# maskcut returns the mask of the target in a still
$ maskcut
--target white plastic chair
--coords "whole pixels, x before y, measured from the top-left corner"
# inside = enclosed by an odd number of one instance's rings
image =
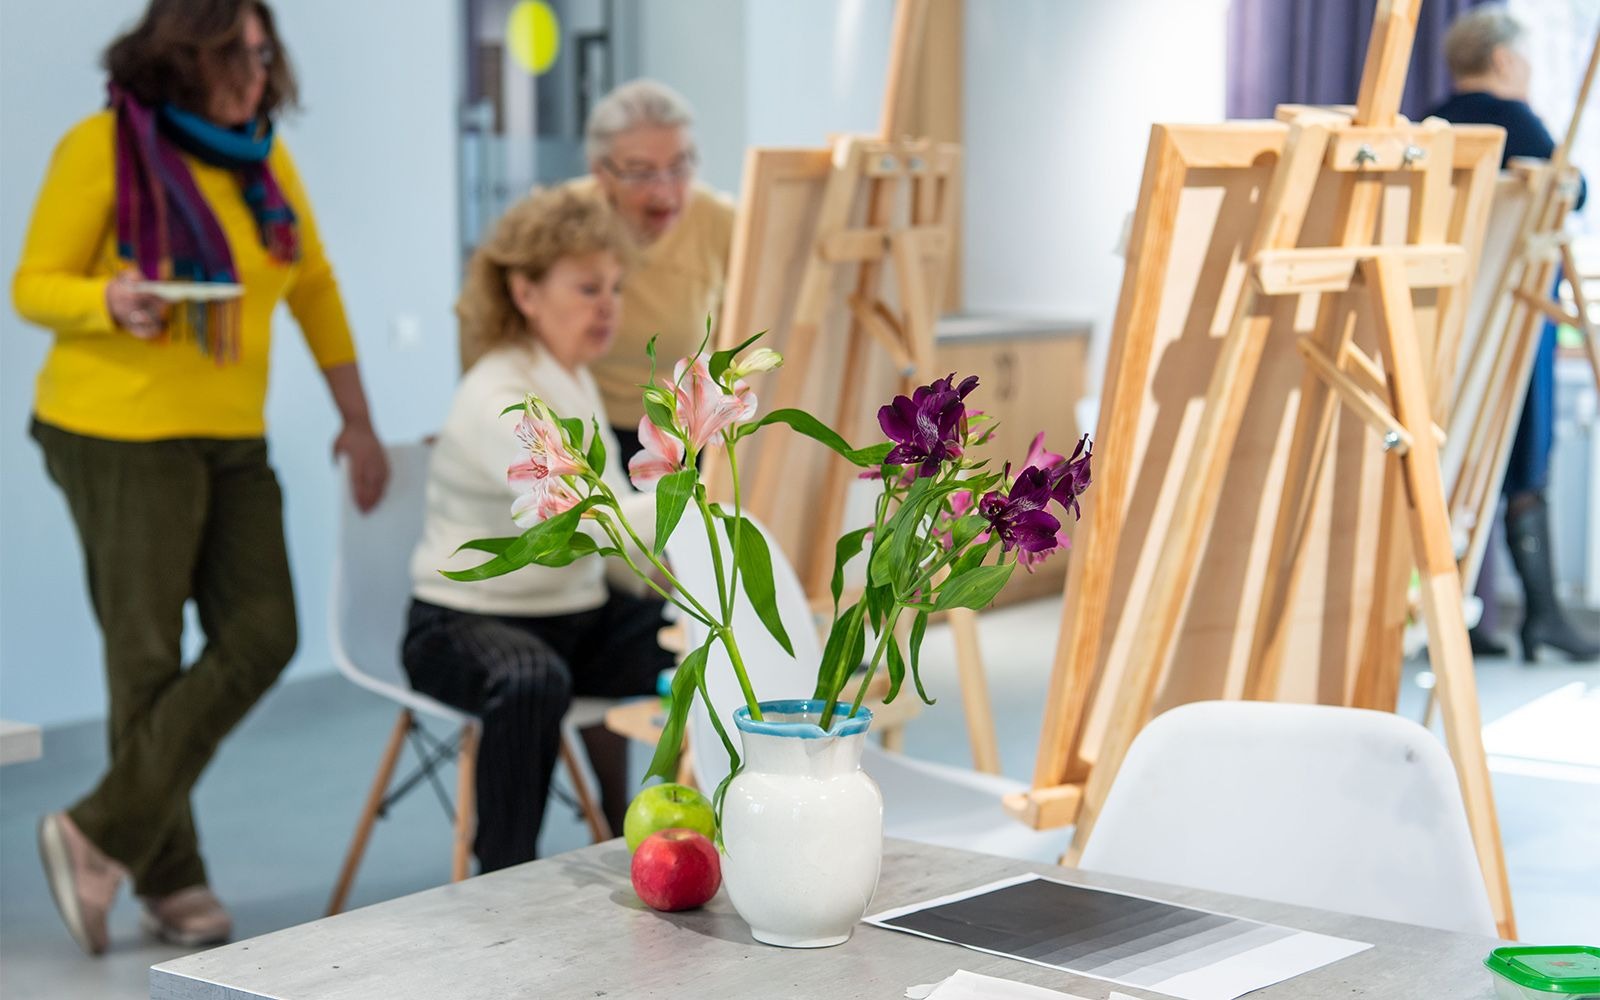
[[[1086,869],[1458,931],[1493,935],[1496,931],[1452,763],[1434,736],[1419,725],[1390,713],[1339,707],[1258,702],[1217,701],[1186,704],[1157,717],[1138,734],[1118,774],[1079,863]]]
[[[365,515],[355,507],[346,470],[341,462],[339,519],[330,590],[329,634],[333,657],[340,672],[352,682],[401,706],[358,821],[327,910],[330,915],[341,911],[365,851],[375,821],[398,799],[424,780],[432,782],[445,800],[434,769],[454,757],[457,763],[452,880],[467,878],[475,818],[474,781],[479,731],[478,719],[411,689],[399,657],[411,595],[410,557],[423,528],[430,444],[420,443],[386,446],[391,476],[383,500]],[[576,697],[562,724],[561,757],[570,775],[578,802],[595,842],[611,838],[611,831],[593,796],[586,754],[579,753],[577,730],[600,722],[613,700]],[[390,789],[403,744],[409,736],[419,759],[415,772]],[[433,740],[417,717],[435,718],[458,730],[454,743]]]
[[[863,752],[863,768],[881,786],[885,805],[885,835],[1028,860],[1055,862],[1067,845],[1071,830],[1036,831],[1024,826],[1003,809],[1002,796],[1027,790],[1027,786],[1001,777],[919,760],[868,743]],[[804,591],[778,543],[763,529],[772,558],[778,609],[796,654],[792,659],[767,632],[740,589],[734,612],[736,636],[753,688],[762,700],[811,697],[822,650]],[[716,595],[715,575],[703,523],[691,509],[666,545],[674,574],[702,600]],[[698,785],[709,792],[724,778],[732,765],[703,705],[698,699],[688,721],[691,762]],[[738,742],[731,714],[744,700],[722,645],[715,644],[707,664],[707,685],[731,739]],[[682,619],[690,649],[704,642],[704,627],[685,615]],[[899,697],[917,697],[908,679]],[[726,564],[729,553],[725,534],[719,540]]]

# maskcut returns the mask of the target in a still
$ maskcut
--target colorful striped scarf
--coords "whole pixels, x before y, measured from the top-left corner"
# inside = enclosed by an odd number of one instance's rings
[[[154,110],[112,83],[109,102],[115,113],[116,228],[119,256],[133,264],[146,279],[230,283],[240,280],[226,236],[183,159],[182,152],[233,172],[256,221],[260,242],[274,260],[287,264],[299,259],[296,219],[267,163],[274,135],[270,121],[263,120],[247,132],[225,129],[168,104]],[[183,303],[168,322],[169,335],[192,339],[219,364],[238,359],[240,320],[238,299],[224,301]]]

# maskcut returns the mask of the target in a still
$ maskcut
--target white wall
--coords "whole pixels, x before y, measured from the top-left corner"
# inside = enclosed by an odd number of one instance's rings
[[[1117,300],[1123,267],[1114,250],[1126,215],[1134,210],[1151,123],[1159,121],[1208,122],[1224,118],[1226,0],[1120,0],[1114,3],[1053,0],[967,0],[964,45],[966,177],[964,291],[968,310],[1035,314],[1089,319],[1094,326],[1095,344],[1091,360],[1097,374]]]
[[[451,309],[457,287],[455,141],[457,5],[441,0],[392,0],[383,4],[275,0],[281,29],[300,73],[305,109],[282,129],[298,160],[351,312],[380,435],[393,439],[415,438],[441,420],[456,374]],[[20,322],[8,305],[0,311],[0,716],[48,724],[103,714],[99,643],[83,586],[79,553],[64,503],[43,472],[36,448],[26,434],[34,378],[50,335]],[[0,5],[0,274],[9,282],[45,164],[61,132],[103,104],[103,79],[96,65],[99,49],[144,7],[140,0],[77,0],[63,4],[8,2]],[[328,453],[336,421],[325,391],[291,320],[282,312],[277,325],[268,419],[273,459],[287,494],[288,536],[300,609],[301,639],[295,674],[330,669],[324,623],[335,483]],[[420,336],[407,348],[392,335],[398,317],[414,322]]]
[[[738,190],[745,144],[746,70],[749,63],[743,39],[747,8],[743,0],[678,0],[665,4],[652,0],[635,0],[639,75],[659,80],[680,91],[696,111],[696,139],[701,157],[700,178],[716,189],[728,192]]]
[[[1089,317],[1104,342],[1122,272],[1112,247],[1135,200],[1149,124],[1156,120],[1216,121],[1223,108],[1224,0],[1128,0],[1115,4],[1057,0],[967,0],[965,54],[967,172],[965,288],[971,309]],[[452,304],[457,287],[455,133],[459,15],[456,0],[397,0],[384,4],[277,0],[283,31],[301,73],[306,109],[283,129],[300,162],[352,314],[380,433],[391,439],[415,438],[439,421],[455,379]],[[636,0],[639,22],[632,44],[641,71],[678,87],[697,106],[704,178],[722,190],[736,191],[747,144],[819,144],[830,133],[876,129],[886,68],[893,0]],[[25,432],[33,384],[49,335],[23,325],[8,308],[0,310],[0,715],[50,724],[103,713],[99,652],[70,521]],[[75,0],[70,4],[6,2],[0,5],[0,273],[9,279],[45,162],[60,133],[103,101],[97,51],[142,8],[141,0]],[[288,496],[288,531],[301,613],[299,674],[328,669],[324,616],[335,482],[327,458],[335,417],[291,321],[280,320],[268,417],[273,454]],[[421,335],[408,347],[394,330],[413,323]]]

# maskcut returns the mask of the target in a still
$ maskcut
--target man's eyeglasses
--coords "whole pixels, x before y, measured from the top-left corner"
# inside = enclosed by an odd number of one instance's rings
[[[682,183],[692,178],[696,165],[696,156],[690,152],[665,169],[629,167],[620,167],[608,158],[603,158],[601,162],[603,167],[622,184],[632,187],[645,187],[658,182],[671,184]]]

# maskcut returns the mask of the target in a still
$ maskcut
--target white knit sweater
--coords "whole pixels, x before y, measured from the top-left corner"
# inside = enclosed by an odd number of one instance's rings
[[[563,568],[531,566],[488,580],[466,583],[442,577],[440,569],[464,569],[490,558],[480,551],[456,552],[461,543],[477,538],[520,535],[509,509],[518,492],[507,481],[507,468],[521,456],[514,430],[520,415],[500,412],[533,391],[561,417],[580,417],[591,430],[594,417],[608,454],[603,478],[623,501],[627,517],[649,545],[654,524],[653,495],[633,493],[618,459],[618,449],[596,383],[586,369],[569,372],[544,349],[531,342],[527,345],[503,346],[484,354],[461,379],[432,455],[426,492],[426,516],[422,537],[410,560],[414,596],[430,603],[480,614],[539,616],[572,613],[600,607],[607,599],[607,584],[638,594],[644,587],[619,560],[584,557]],[[604,533],[586,523],[601,542]]]

